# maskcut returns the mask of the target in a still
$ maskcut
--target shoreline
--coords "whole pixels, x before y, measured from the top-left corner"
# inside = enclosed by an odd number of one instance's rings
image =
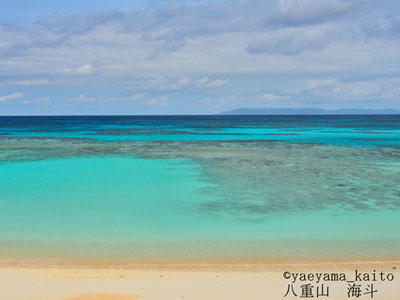
[[[339,257],[335,258],[329,257],[324,258],[251,258],[199,259],[141,259],[119,260],[99,260],[67,259],[63,260],[57,259],[39,259],[35,260],[29,259],[25,260],[0,258],[0,268],[26,268],[55,269],[59,268],[82,269],[109,269],[142,270],[203,270],[221,270],[244,271],[252,271],[275,270],[290,266],[292,268],[325,268],[354,269],[354,266],[382,266],[386,267],[393,266],[395,269],[400,268],[400,257]]]

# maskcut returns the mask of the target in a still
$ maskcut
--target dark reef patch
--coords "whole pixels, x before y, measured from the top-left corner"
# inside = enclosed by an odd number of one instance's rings
[[[139,157],[145,159],[186,159],[194,161],[199,165],[200,178],[213,187],[204,189],[204,193],[212,194],[211,200],[198,203],[186,208],[202,214],[215,214],[255,221],[267,218],[272,215],[307,210],[319,210],[330,207],[361,211],[377,209],[400,209],[400,163],[400,147],[359,147],[326,145],[315,143],[289,143],[269,140],[227,141],[102,141],[86,138],[0,137],[0,164],[14,162],[50,159],[116,155]]]

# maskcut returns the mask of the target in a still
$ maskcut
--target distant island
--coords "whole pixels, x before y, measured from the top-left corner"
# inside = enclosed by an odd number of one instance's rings
[[[400,110],[392,109],[354,109],[356,108],[344,109],[330,110],[318,108],[237,108],[232,110],[224,112],[219,113],[219,115],[375,115],[388,114],[386,115],[395,114],[400,114]]]

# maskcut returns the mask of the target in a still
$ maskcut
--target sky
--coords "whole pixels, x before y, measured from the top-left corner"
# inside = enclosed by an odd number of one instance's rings
[[[61,115],[122,114],[212,114],[242,107],[257,108],[288,108],[315,107],[328,109],[351,108],[376,109],[391,108],[400,109],[400,0],[203,0],[182,1],[84,0],[0,0],[0,115]]]

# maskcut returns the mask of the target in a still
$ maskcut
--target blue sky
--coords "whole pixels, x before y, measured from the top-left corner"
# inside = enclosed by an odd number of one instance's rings
[[[241,107],[316,107],[332,109],[341,108],[400,108],[400,2],[396,0],[248,0],[168,1],[36,0],[0,1],[0,115],[31,114],[209,114]]]

